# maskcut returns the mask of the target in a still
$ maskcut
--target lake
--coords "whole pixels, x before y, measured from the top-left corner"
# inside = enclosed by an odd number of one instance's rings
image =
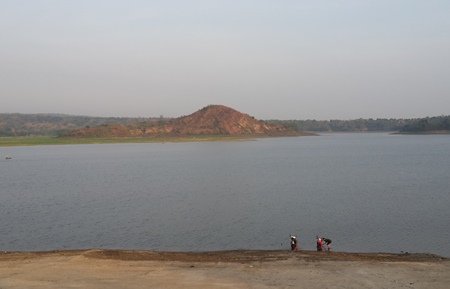
[[[315,137],[269,138],[252,141],[220,142],[74,145],[21,147],[0,147],[0,251],[27,251],[100,248],[117,249],[136,249],[170,251],[199,251],[245,249],[289,249],[289,234],[297,235],[301,249],[314,250],[316,235],[333,239],[332,250],[353,252],[430,253],[450,257],[450,249],[446,241],[450,239],[450,135],[392,135],[385,133],[356,133],[352,134],[325,134]],[[8,154],[12,160],[3,159]]]

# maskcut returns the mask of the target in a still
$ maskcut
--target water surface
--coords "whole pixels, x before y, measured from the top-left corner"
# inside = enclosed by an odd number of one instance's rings
[[[316,137],[276,138],[245,142],[225,142],[74,145],[0,148],[0,153],[11,155],[13,160],[0,160],[0,249],[6,251],[50,250],[100,248],[193,251],[240,249],[289,249],[289,234],[297,234],[301,249],[313,250],[315,246],[315,235],[332,238],[333,250],[357,252],[428,252],[450,257],[450,249],[445,245],[450,236],[450,136],[403,136],[378,133],[362,134],[333,134]]]

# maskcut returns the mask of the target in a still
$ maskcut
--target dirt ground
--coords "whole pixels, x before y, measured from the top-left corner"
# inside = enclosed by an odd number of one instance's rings
[[[121,288],[302,288],[431,288],[450,288],[450,259],[428,254],[360,254],[356,253],[300,251],[296,252],[280,251],[235,251],[191,253],[105,250],[88,250],[82,251],[24,252],[0,252],[0,289],[17,288],[106,288],[110,289]]]

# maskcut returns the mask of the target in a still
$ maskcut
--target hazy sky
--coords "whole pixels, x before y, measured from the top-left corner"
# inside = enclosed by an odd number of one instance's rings
[[[209,104],[223,104],[260,119],[309,119],[408,118],[450,114],[450,1],[416,0],[289,0],[235,0],[174,1],[124,0],[0,0],[0,112],[39,113],[64,113],[77,115],[108,116],[176,117],[190,114]]]

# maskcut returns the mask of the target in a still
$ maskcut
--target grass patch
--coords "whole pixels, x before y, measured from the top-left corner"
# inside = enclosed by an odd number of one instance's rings
[[[35,137],[0,137],[0,147],[15,146],[29,146],[52,145],[62,145],[85,144],[102,144],[125,143],[165,143],[194,142],[232,141],[239,141],[250,140],[250,137],[222,136],[206,136],[174,137],[157,138],[141,137],[99,138],[68,138],[37,136]]]

